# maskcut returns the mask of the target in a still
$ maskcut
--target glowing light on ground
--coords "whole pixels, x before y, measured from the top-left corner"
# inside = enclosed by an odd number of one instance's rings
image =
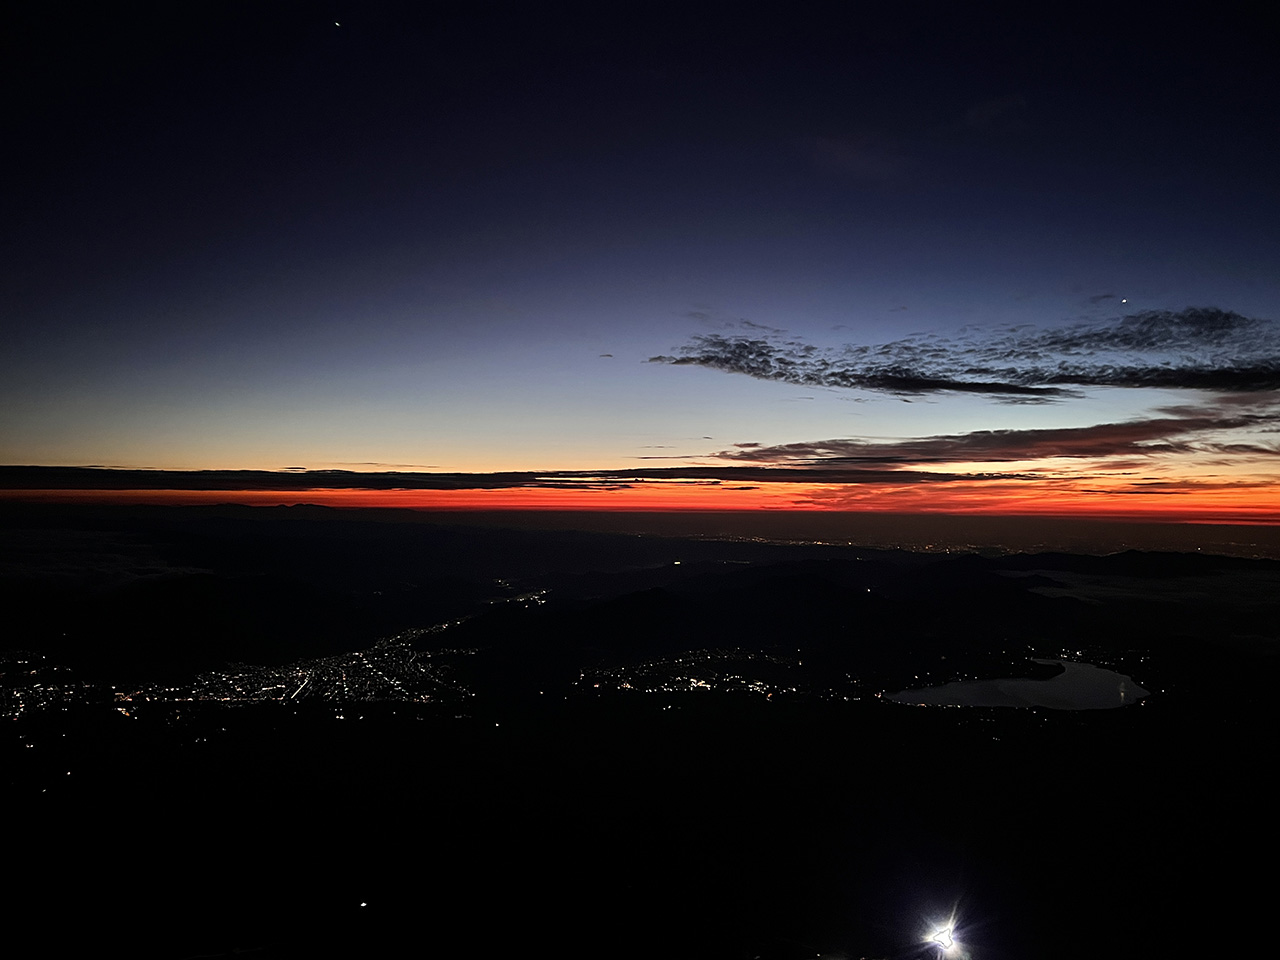
[[[935,931],[930,938],[931,942],[937,945],[944,954],[949,954],[958,946],[953,935],[953,929],[951,925],[947,926]]]

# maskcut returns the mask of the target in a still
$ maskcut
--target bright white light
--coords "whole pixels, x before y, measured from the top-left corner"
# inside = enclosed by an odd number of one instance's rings
[[[954,938],[954,926],[949,922],[947,925],[938,929],[928,938],[928,942],[938,946],[943,955],[950,955],[954,951],[958,949],[959,945]]]

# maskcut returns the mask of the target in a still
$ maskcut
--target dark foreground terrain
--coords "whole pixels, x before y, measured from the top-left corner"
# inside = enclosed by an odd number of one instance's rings
[[[399,514],[289,509],[5,509],[0,587],[5,608],[3,777],[8,876],[18,884],[3,906],[6,929],[32,933],[50,952],[158,957],[481,956],[784,958],[938,956],[928,925],[955,915],[956,958],[1126,957],[1265,949],[1271,889],[1253,878],[1278,853],[1270,790],[1280,566],[1269,560],[1171,553],[918,553],[853,547],[446,526]],[[957,681],[1051,677],[1062,669],[1036,660],[1087,662],[1118,672],[1148,695],[1121,708],[1093,710],[912,707],[878,695]]]

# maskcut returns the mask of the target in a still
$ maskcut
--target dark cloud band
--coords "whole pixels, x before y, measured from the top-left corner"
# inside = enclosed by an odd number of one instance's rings
[[[1101,458],[1179,454],[1222,454],[1234,456],[1280,457],[1280,443],[1222,442],[1221,436],[1239,431],[1251,431],[1276,423],[1280,416],[1265,414],[1248,414],[1228,417],[1198,416],[1170,417],[1069,428],[986,430],[961,434],[879,441],[855,439],[838,439],[729,450],[713,455],[722,460],[813,467],[828,466],[960,463],[1029,461],[1050,458]]]
[[[730,484],[780,483],[896,484],[939,483],[979,479],[1032,479],[1011,474],[995,475],[889,469],[883,465],[832,464],[820,471],[803,465],[771,466],[767,464],[657,467],[632,470],[481,473],[362,473],[333,470],[298,472],[226,470],[198,471],[131,470],[72,467],[0,466],[0,491],[77,490],[122,491],[227,491],[229,495],[240,491],[377,490],[469,490],[526,488],[592,490],[612,490],[659,482],[709,485]]]

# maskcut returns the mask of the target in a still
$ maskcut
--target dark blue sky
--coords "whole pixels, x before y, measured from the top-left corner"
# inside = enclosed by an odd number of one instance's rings
[[[92,12],[22,3],[4,41],[9,176],[4,198],[0,461],[174,467],[412,465],[452,470],[624,468],[654,454],[694,463],[748,441],[767,447],[841,439],[957,436],[977,430],[1076,428],[1155,417],[1162,406],[1222,399],[1173,380],[1091,386],[1055,403],[1008,404],[968,390],[915,393],[757,375],[728,364],[648,362],[698,354],[699,337],[762,338],[777,350],[854,351],[918,334],[944,354],[962,327],[967,343],[1004,337],[1012,325],[1050,330],[1207,306],[1266,321],[1280,316],[1280,184],[1274,159],[1280,82],[1261,15],[1137,17],[1105,9],[999,13],[977,5],[781,5],[757,13],[732,5],[266,4],[115,5]],[[1204,337],[1178,326],[1154,351],[1175,364],[1206,363]]]

